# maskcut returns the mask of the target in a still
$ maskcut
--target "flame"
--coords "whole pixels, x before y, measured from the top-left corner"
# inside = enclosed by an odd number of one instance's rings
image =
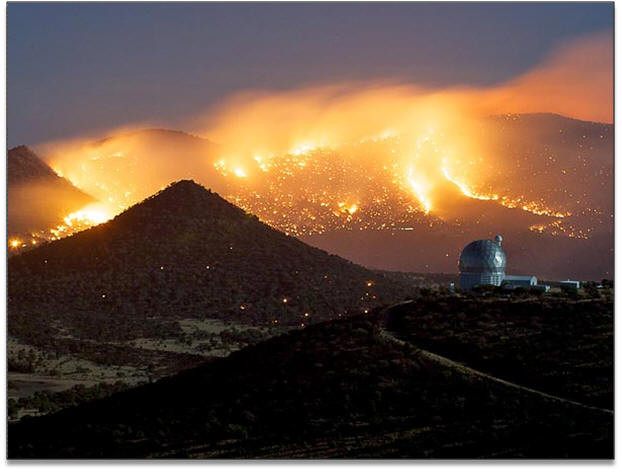
[[[51,239],[59,239],[89,228],[103,223],[112,218],[113,214],[109,208],[104,205],[97,203],[86,205],[81,209],[66,216],[63,220],[64,224],[59,225],[49,230],[49,233],[52,235]]]
[[[475,191],[471,189],[464,183],[459,181],[450,175],[448,171],[445,167],[441,168],[443,174],[447,180],[455,185],[459,188],[463,195],[473,199],[484,200],[499,200],[499,195],[495,194],[488,195],[476,193]]]
[[[239,168],[235,168],[234,171],[233,170],[235,176],[239,178],[243,178],[247,177],[247,175],[245,171],[243,169]]]
[[[523,198],[513,198],[505,196],[500,196],[496,194],[489,194],[479,193],[472,189],[466,184],[451,176],[444,166],[442,171],[447,180],[456,185],[465,196],[473,199],[499,201],[500,204],[508,208],[517,208],[535,215],[542,216],[548,216],[558,218],[566,218],[573,214],[569,212],[562,212],[547,208],[543,205],[533,201],[523,202]],[[539,227],[535,224],[534,228]]]
[[[412,189],[420,203],[422,207],[425,214],[429,214],[431,207],[431,203],[427,195],[427,192],[423,183],[416,180],[413,176],[412,168],[410,168],[408,174],[408,181]]]

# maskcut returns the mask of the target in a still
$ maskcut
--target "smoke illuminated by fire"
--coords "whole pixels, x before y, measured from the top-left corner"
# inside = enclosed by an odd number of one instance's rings
[[[531,231],[570,235],[580,231],[558,223],[574,212],[512,186],[493,187],[500,176],[515,164],[493,150],[484,133],[486,117],[494,113],[551,111],[581,118],[611,120],[612,100],[611,46],[609,37],[599,35],[567,45],[536,69],[502,85],[485,89],[463,88],[436,90],[388,82],[344,84],[305,88],[283,92],[246,92],[233,96],[207,114],[197,126],[198,133],[211,141],[179,132],[125,130],[98,142],[80,140],[45,145],[42,153],[57,172],[107,205],[105,214],[85,210],[68,216],[51,234],[57,238],[105,220],[177,179],[192,178],[277,228],[297,236],[342,229],[390,230],[457,221],[461,216],[457,198],[487,201],[537,218],[527,225]],[[587,88],[591,91],[586,96],[578,92]]]

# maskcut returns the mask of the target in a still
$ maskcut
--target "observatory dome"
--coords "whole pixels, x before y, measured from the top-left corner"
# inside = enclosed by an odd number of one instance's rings
[[[492,240],[477,240],[470,243],[464,248],[461,254],[459,262],[459,272],[500,274],[504,274],[506,266],[506,256],[501,246],[501,237],[499,236]]]

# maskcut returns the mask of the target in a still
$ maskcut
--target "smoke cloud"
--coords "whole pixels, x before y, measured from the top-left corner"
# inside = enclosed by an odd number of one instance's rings
[[[540,66],[497,88],[487,92],[486,103],[491,112],[516,113],[551,112],[582,120],[613,123],[613,38],[610,32],[604,32],[574,40],[556,48]]]

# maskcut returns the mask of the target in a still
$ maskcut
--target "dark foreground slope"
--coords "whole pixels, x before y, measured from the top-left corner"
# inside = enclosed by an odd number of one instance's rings
[[[613,380],[614,376],[613,301],[604,299],[582,300],[544,298],[512,302],[504,300],[461,299],[448,297],[420,299],[417,303],[400,306],[391,311],[389,327],[397,337],[420,347],[492,375],[532,388],[579,402],[607,409],[614,409]]]
[[[274,338],[182,374],[46,417],[24,420],[9,428],[9,458],[80,457],[230,457],[310,457],[509,458],[608,458],[613,456],[613,416],[606,411],[584,407],[512,387],[442,365],[410,343],[403,344],[384,329],[383,313],[327,322]]]
[[[86,194],[74,186],[67,180],[59,176],[31,150],[25,146],[19,146],[8,150],[7,161],[8,223],[7,228],[9,236],[15,236],[48,229],[56,226],[63,221],[63,218],[87,204],[95,201],[93,197]]]
[[[297,326],[366,310],[378,304],[401,300],[411,290],[408,284],[394,281],[280,233],[192,181],[181,181],[126,211],[109,222],[12,258],[8,265],[8,333],[22,342],[56,352],[87,353],[96,363],[123,350],[135,357],[130,361],[140,364],[140,352],[117,344],[141,338],[158,339],[183,338],[184,334],[178,320],[216,318],[260,325]],[[105,351],[93,353],[94,343],[110,342]]]

